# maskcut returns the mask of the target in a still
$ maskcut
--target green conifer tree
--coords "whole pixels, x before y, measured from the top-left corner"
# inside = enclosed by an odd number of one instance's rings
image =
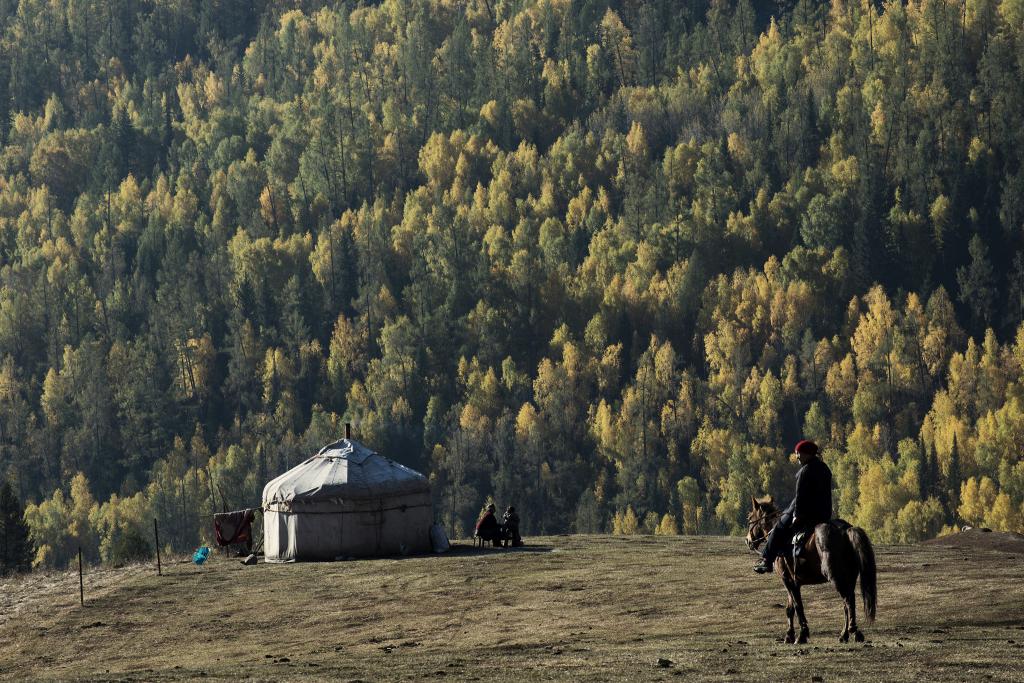
[[[33,550],[28,528],[24,520],[24,511],[20,501],[15,494],[9,482],[5,481],[0,489],[0,575],[6,575],[13,572],[26,572],[30,570],[32,560]]]

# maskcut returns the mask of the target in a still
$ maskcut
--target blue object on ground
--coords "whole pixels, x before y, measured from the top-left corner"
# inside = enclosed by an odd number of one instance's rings
[[[200,565],[204,563],[208,557],[210,552],[209,548],[205,546],[202,546],[196,550],[192,557],[192,560],[195,564]]]

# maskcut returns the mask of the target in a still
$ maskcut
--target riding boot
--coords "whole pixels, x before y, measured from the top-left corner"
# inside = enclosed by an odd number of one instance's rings
[[[754,571],[760,573],[770,573],[776,558],[785,551],[791,540],[792,534],[791,521],[785,517],[769,533],[762,551],[762,559],[754,566]]]

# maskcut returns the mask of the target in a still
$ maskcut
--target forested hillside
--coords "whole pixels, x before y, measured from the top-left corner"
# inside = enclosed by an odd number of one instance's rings
[[[961,522],[1023,530],[1024,502],[1024,0],[788,1],[392,0],[376,3],[255,0],[0,0],[0,470],[24,502],[40,566],[62,565],[81,542],[89,558],[116,561],[146,552],[150,519],[158,517],[169,546],[187,550],[202,539],[212,511],[258,504],[263,483],[342,433],[344,421],[371,447],[431,474],[439,517],[456,533],[469,527],[487,494],[521,508],[525,532],[732,532],[740,528],[751,493],[788,497],[794,468],[786,455],[800,436],[818,440],[835,475],[837,511],[883,541],[914,541]]]

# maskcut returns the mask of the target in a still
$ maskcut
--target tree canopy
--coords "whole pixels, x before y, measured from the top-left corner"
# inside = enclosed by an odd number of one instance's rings
[[[39,565],[62,565],[80,543],[91,558],[116,562],[147,554],[146,522],[157,516],[172,548],[186,549],[208,535],[210,512],[257,503],[263,483],[337,436],[345,421],[371,446],[431,475],[440,516],[455,534],[468,529],[487,495],[521,510],[524,533],[575,531],[633,533],[736,532],[751,494],[791,495],[793,466],[785,455],[803,435],[818,440],[835,475],[837,512],[886,541],[917,541],[960,521],[1022,531],[1024,510],[1024,7],[1018,0],[782,1],[449,0],[181,2],[0,0],[0,471],[24,502]]]

